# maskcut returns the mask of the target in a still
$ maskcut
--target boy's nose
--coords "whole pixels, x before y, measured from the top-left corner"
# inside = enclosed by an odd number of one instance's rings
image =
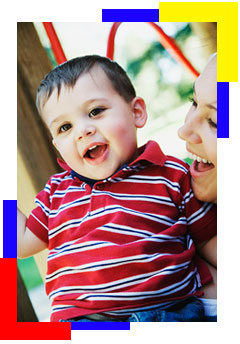
[[[85,137],[94,135],[96,133],[96,129],[95,127],[91,125],[92,126],[87,126],[84,128],[79,128],[79,129],[77,133],[77,140],[80,140],[84,138]]]

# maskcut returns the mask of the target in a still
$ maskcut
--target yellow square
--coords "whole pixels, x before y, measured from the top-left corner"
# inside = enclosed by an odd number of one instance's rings
[[[217,22],[217,41],[218,63],[218,71],[217,80],[220,82],[238,82],[238,3],[236,2],[159,2],[159,22]]]

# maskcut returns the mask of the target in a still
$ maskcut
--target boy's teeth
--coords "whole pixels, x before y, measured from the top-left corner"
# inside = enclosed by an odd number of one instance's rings
[[[197,160],[197,162],[201,162],[201,160],[204,164],[205,163],[211,164],[211,161],[200,157],[195,155],[196,154],[189,153],[189,157],[194,160]]]
[[[90,149],[89,147],[89,150],[92,150],[96,148],[98,146],[96,145],[94,147],[93,145]]]

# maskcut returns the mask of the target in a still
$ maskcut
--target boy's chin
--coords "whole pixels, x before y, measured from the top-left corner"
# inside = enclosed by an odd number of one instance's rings
[[[92,179],[98,181],[104,180],[110,177],[114,174],[116,170],[115,169],[107,171],[103,171],[103,173],[100,168],[96,171],[96,173],[95,174],[92,168],[91,171],[85,175],[80,173],[79,174],[86,178]]]
[[[110,177],[114,174],[115,174],[115,171],[107,173],[105,173],[101,174],[101,173],[91,177],[89,178],[92,179],[99,181],[104,180]]]

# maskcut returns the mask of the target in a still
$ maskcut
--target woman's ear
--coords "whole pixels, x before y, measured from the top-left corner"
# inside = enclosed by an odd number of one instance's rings
[[[144,99],[140,97],[135,97],[132,101],[131,103],[134,116],[135,124],[136,127],[138,128],[142,128],[145,124],[147,120],[147,116],[146,105]]]

